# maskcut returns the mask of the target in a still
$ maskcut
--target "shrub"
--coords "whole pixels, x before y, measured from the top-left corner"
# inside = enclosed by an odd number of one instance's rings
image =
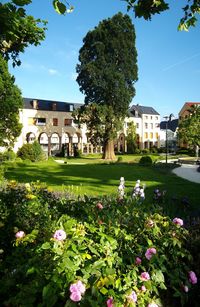
[[[151,151],[147,148],[143,149],[142,148],[142,153],[145,154],[149,154],[150,152]]]
[[[135,154],[140,154],[141,152],[142,151],[138,148],[135,149]]]
[[[17,154],[17,156],[24,160],[29,160],[33,162],[40,161],[45,159],[45,155],[39,143],[35,141],[35,142],[31,144],[31,143],[24,144],[18,151]]]
[[[153,302],[160,306],[173,306],[183,304],[187,301],[188,297],[187,289],[195,288],[196,276],[192,274],[193,286],[189,278],[189,272],[193,270],[192,257],[186,246],[190,237],[188,232],[182,225],[183,221],[178,218],[172,220],[168,217],[163,215],[161,208],[151,207],[146,208],[144,203],[139,205],[130,198],[126,198],[120,201],[114,198],[105,197],[101,199],[84,197],[84,199],[73,200],[63,195],[58,195],[49,191],[44,187],[40,187],[39,183],[33,184],[19,185],[15,182],[11,182],[0,189],[0,237],[2,244],[1,254],[2,258],[1,267],[0,295],[2,304],[8,306],[75,306],[75,299],[80,306],[106,306],[107,300],[114,301],[115,307],[135,305],[133,300],[137,301],[138,306],[146,306]],[[172,296],[177,298],[171,301]]]
[[[152,165],[153,162],[151,157],[149,156],[142,156],[139,162],[140,165],[147,165],[145,166],[149,165]]]
[[[117,160],[117,163],[121,163],[123,160],[123,159],[120,155]]]

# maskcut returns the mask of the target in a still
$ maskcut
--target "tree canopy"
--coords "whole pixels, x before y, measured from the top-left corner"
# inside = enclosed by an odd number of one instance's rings
[[[19,122],[19,110],[23,104],[23,100],[21,96],[21,93],[18,87],[14,83],[14,77],[9,74],[7,62],[3,59],[0,54],[0,111],[1,109],[0,116],[0,146],[7,147],[12,147],[16,138],[20,135],[22,126]]]
[[[134,12],[135,17],[142,18],[146,20],[151,20],[152,16],[156,14],[159,14],[166,10],[170,9],[169,1],[159,0],[122,0],[127,2],[127,10]],[[183,8],[182,7],[183,12],[183,16],[180,20],[178,27],[179,30],[183,30],[187,31],[191,26],[195,26],[197,21],[197,16],[200,12],[200,0],[185,0],[185,4]],[[55,9],[59,14],[63,14],[68,13],[73,11],[74,7],[69,3],[64,0],[54,0],[53,3]]]
[[[189,145],[196,146],[200,147],[200,106],[198,105],[193,105],[188,111],[188,116],[182,119],[181,120],[178,129],[178,136],[181,141],[185,142]]]
[[[79,122],[86,123],[88,127],[90,140],[99,139],[104,146],[104,158],[110,159],[114,159],[114,152],[113,141],[121,127],[131,101],[135,94],[134,84],[137,80],[137,54],[135,46],[135,32],[134,27],[129,16],[119,13],[110,18],[104,20],[93,30],[88,32],[83,41],[83,46],[79,52],[79,63],[76,70],[78,74],[77,81],[81,91],[85,96],[85,105],[76,112],[75,117]],[[99,122],[103,127],[103,129],[99,127]]]
[[[39,19],[36,19],[32,16],[26,14],[25,6],[31,3],[31,0],[12,0],[3,4],[1,0],[0,5],[0,54],[7,60],[11,59],[14,65],[20,65],[19,53],[24,52],[25,48],[30,45],[39,45],[41,41],[45,39],[45,29],[46,22]]]

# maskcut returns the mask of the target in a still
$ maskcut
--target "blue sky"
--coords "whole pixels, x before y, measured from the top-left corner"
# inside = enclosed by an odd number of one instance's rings
[[[120,11],[126,14],[126,2],[119,0],[70,0],[75,7],[74,12],[65,16],[58,15],[54,10],[51,4],[52,0],[33,0],[32,4],[28,6],[28,13],[34,16],[48,21],[48,28],[45,41],[38,47],[29,47],[20,57],[22,65],[13,69],[10,64],[10,72],[16,77],[16,83],[21,90],[24,97],[32,97],[36,98],[79,103],[84,102],[84,95],[79,91],[79,87],[76,81],[76,66],[78,62],[79,49],[81,48],[83,39],[89,30],[92,30],[102,20],[112,16]],[[181,7],[185,5],[185,0],[173,1],[171,0],[172,6],[171,10],[154,17],[151,22],[133,18],[133,13],[129,12],[131,18],[135,27],[136,35],[136,46],[138,54],[138,80],[135,85],[136,95],[131,103],[154,107],[160,113],[161,117],[172,113],[176,116],[186,101],[200,102],[199,82],[200,72],[200,45],[199,34],[200,24],[195,28],[187,32],[181,32],[177,31],[178,22],[182,14]]]

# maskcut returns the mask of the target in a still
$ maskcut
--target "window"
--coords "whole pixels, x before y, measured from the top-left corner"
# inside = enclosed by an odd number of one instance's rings
[[[35,118],[35,125],[41,126],[46,125],[46,118]]]
[[[150,132],[150,139],[153,139],[153,134],[154,133]]]
[[[148,139],[148,132],[145,132],[144,135],[145,139]]]
[[[156,128],[159,128],[160,126],[159,122],[158,124],[157,122],[155,125]]]
[[[148,123],[145,123],[145,129],[148,129]]]
[[[136,128],[139,128],[139,123],[136,123]]]
[[[74,105],[69,105],[69,111],[72,112],[74,111]]]
[[[72,119],[69,119],[65,118],[64,121],[64,125],[67,126],[71,126],[72,124]]]
[[[156,133],[156,139],[160,138],[159,137],[159,135],[157,131]]]
[[[55,111],[57,110],[57,105],[58,104],[54,103],[52,105],[52,110]]]
[[[53,126],[58,126],[58,118],[53,118]]]
[[[152,121],[153,117],[153,116],[151,116],[150,118]]]
[[[145,116],[145,119],[148,119],[148,116]]]
[[[151,125],[151,129],[153,129],[153,123],[149,124]]]
[[[156,120],[158,120],[158,116],[156,116]]]

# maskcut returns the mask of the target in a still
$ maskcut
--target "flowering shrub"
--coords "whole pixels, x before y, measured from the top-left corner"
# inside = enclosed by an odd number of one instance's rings
[[[147,213],[144,203],[139,203],[131,198],[125,197],[121,200],[107,197],[102,199],[90,198],[74,200],[54,194],[37,184],[18,185],[14,181],[0,189],[0,225],[1,253],[0,272],[2,277],[0,283],[0,291],[1,303],[8,306],[61,306],[72,307],[77,305],[90,307],[105,306],[111,307],[144,306],[167,306],[184,305],[187,301],[191,290],[197,287],[198,279],[192,263],[192,257],[186,245],[190,235],[177,216],[174,220],[162,215],[159,208]]]

